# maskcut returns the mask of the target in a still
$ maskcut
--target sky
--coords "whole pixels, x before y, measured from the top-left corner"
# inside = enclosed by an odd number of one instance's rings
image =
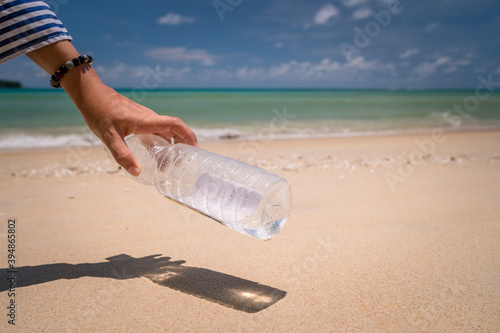
[[[437,89],[474,88],[479,84],[478,77],[492,75],[493,81],[500,81],[500,1],[496,0],[398,0],[150,0],[146,1],[116,0],[99,1],[47,0],[74,39],[73,43],[81,54],[86,53],[94,56],[94,66],[105,83],[116,88],[152,89],[157,88],[370,88],[393,89]],[[21,81],[25,87],[50,88],[49,75],[38,68],[27,57],[23,56],[0,66],[0,78]]]

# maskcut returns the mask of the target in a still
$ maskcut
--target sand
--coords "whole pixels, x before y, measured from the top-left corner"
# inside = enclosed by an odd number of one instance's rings
[[[268,242],[239,234],[164,198],[152,188],[138,184],[123,174],[101,148],[0,154],[0,241],[1,301],[0,331],[5,332],[13,329],[8,323],[7,243],[8,219],[15,219],[16,255],[15,325],[19,332],[129,332],[133,331],[164,332],[261,332],[344,332],[348,331],[387,332],[494,332],[500,329],[500,132],[435,135],[251,142],[227,141],[202,144],[206,149],[263,166],[288,179],[293,189],[293,210],[282,232]]]

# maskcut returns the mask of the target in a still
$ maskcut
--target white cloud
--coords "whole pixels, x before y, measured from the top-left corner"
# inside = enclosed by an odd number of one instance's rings
[[[446,57],[442,57],[438,58],[435,62],[435,64],[439,66],[447,63],[450,61],[450,58]]]
[[[281,42],[277,42],[276,44],[275,42],[275,48],[282,48],[284,45],[285,44]]]
[[[101,78],[106,81],[109,80],[121,80],[124,76],[133,77],[139,77],[145,73],[144,70],[145,68],[142,66],[129,66],[124,63],[120,62],[112,66],[108,66],[94,65]]]
[[[500,73],[500,67],[498,67],[495,71],[495,73]]]
[[[414,55],[419,53],[419,50],[415,48],[411,49],[410,49],[403,53],[399,55],[399,58],[402,59],[406,59]]]
[[[157,21],[158,24],[169,25],[190,24],[195,22],[195,18],[191,17],[183,16],[179,14],[171,13],[169,13],[164,16],[160,17]]]
[[[157,83],[161,87],[189,84],[194,85],[219,83],[223,85],[261,82],[286,84],[316,82],[332,82],[337,81],[342,84],[355,81],[363,77],[384,74],[395,76],[397,74],[395,65],[391,63],[386,63],[376,60],[368,60],[363,57],[356,57],[352,61],[346,62],[334,60],[330,58],[324,58],[318,61],[301,61],[292,60],[270,65],[248,64],[241,67],[229,67],[222,69],[215,67],[192,68],[188,66],[171,65],[139,66],[122,63],[115,63],[111,66],[96,65],[96,69],[101,77],[107,84],[118,87],[136,87],[150,89],[153,84]],[[160,81],[154,81],[159,77]]]
[[[472,62],[468,59],[463,59],[461,60],[460,60],[453,62],[453,65],[456,66],[465,66],[470,64]]]
[[[439,22],[433,22],[425,26],[425,30],[426,32],[430,32],[438,28],[439,28],[440,24]]]
[[[161,67],[159,64],[154,67],[146,66],[135,66],[119,62],[111,66],[96,65],[95,68],[102,80],[107,84],[118,87],[135,87],[147,90],[153,88],[151,85],[169,82],[180,82],[186,79],[187,75],[192,71],[189,67]]]
[[[419,78],[424,78],[429,76],[433,74],[437,71],[439,67],[446,64],[450,62],[450,58],[446,57],[441,57],[436,60],[436,61],[432,63],[430,62],[426,62],[422,63],[413,69],[412,72],[416,74]]]
[[[188,49],[184,47],[159,47],[149,51],[145,54],[157,60],[168,61],[193,61],[202,63],[204,65],[214,65],[215,56],[211,55],[206,51],[201,49]]]
[[[339,9],[331,4],[326,4],[317,12],[314,18],[314,22],[317,24],[322,25],[326,24],[331,18],[337,16],[339,13]]]
[[[359,56],[346,63],[345,68],[352,72],[361,71],[366,72],[370,71],[375,72],[381,72],[386,73],[390,72],[392,75],[396,74],[396,66],[391,63],[381,63],[376,60],[372,60],[368,61],[363,57]]]
[[[472,63],[471,62],[469,59],[461,59],[463,60],[452,61],[448,61],[448,63],[446,63],[447,67],[443,69],[443,73],[447,74],[452,73],[457,71],[460,66],[466,66]]]
[[[354,12],[352,16],[356,19],[364,19],[370,17],[371,13],[372,15],[372,10],[368,7],[361,7]]]
[[[356,6],[362,4],[364,4],[368,2],[368,0],[342,0],[342,1],[344,5],[349,7]]]
[[[400,1],[398,0],[379,0],[379,3],[382,5],[387,6],[397,1]]]
[[[356,57],[351,61],[343,63],[325,58],[317,63],[308,61],[302,62],[298,62],[294,60],[269,67],[270,68],[245,66],[236,70],[235,77],[241,80],[256,81],[265,81],[272,80],[284,82],[295,81],[304,81],[327,80],[334,77],[351,76],[358,73],[379,72],[395,74],[396,65],[390,63],[386,64],[380,62],[376,60],[367,61],[364,57]]]
[[[459,69],[455,66],[451,66],[453,67],[450,67],[443,69],[443,73],[448,74],[452,73],[457,71]]]

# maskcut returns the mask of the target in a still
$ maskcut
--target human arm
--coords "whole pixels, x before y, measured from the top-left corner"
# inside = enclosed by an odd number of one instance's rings
[[[114,90],[103,83],[98,76],[95,70],[88,64],[83,64],[69,71],[65,74],[60,83],[82,115],[87,125],[98,138],[108,147],[117,163],[134,176],[138,176],[140,172],[140,167],[135,157],[125,144],[124,139],[127,135],[134,133],[139,134],[155,133],[169,140],[173,137],[175,141],[197,146],[197,140],[193,131],[178,118],[158,115],[153,111],[119,94]],[[80,55],[69,41],[59,41],[27,53],[27,56],[48,73],[52,75],[64,63]]]

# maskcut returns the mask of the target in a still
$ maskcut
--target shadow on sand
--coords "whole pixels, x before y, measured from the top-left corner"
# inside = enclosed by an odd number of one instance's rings
[[[84,277],[112,278],[121,280],[145,277],[162,286],[166,287],[238,310],[253,313],[260,311],[272,305],[285,297],[286,292],[278,289],[233,276],[203,268],[184,266],[185,261],[170,261],[171,258],[158,255],[153,255],[141,258],[134,258],[128,255],[122,254],[106,258],[106,262],[95,263],[71,264],[59,263],[36,266],[26,266],[16,268],[16,288],[24,287],[62,279],[74,279]],[[9,270],[5,268],[0,270],[0,291],[5,291],[9,289]]]

